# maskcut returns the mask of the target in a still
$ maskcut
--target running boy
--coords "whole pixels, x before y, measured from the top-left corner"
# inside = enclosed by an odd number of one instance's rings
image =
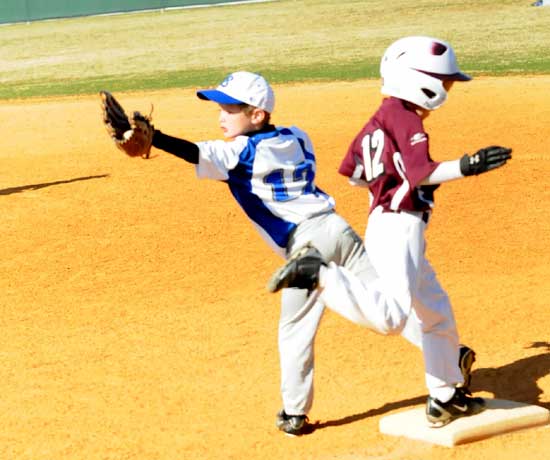
[[[370,259],[380,277],[397,288],[408,290],[412,298],[414,315],[410,319],[420,322],[422,330],[422,346],[425,364],[426,382],[429,392],[426,409],[428,421],[435,427],[444,425],[458,417],[477,413],[483,409],[483,399],[471,397],[467,388],[458,386],[462,378],[459,368],[450,363],[457,363],[459,352],[459,341],[453,313],[447,294],[440,285],[430,264],[425,257],[425,232],[434,204],[434,191],[444,182],[483,173],[503,165],[511,158],[511,149],[495,146],[482,149],[472,156],[466,155],[454,161],[436,162],[430,158],[428,136],[422,122],[434,110],[442,105],[455,81],[467,81],[471,78],[459,70],[453,49],[449,43],[435,38],[418,36],[399,39],[387,49],[381,61],[382,94],[388,96],[352,142],[339,169],[340,173],[350,178],[351,183],[368,186],[370,201],[370,211],[365,236],[365,244]]]

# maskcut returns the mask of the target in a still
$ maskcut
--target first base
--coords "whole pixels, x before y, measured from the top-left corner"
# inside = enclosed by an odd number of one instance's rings
[[[448,447],[470,442],[513,431],[548,424],[550,420],[550,411],[541,407],[512,401],[495,399],[485,399],[487,406],[486,410],[473,416],[460,418],[441,428],[432,428],[428,426],[425,414],[425,406],[417,407],[410,410],[386,416],[379,421],[379,430],[385,434],[410,438]]]

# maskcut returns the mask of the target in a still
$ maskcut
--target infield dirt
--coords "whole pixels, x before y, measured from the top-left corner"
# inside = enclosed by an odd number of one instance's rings
[[[264,289],[269,275],[281,263],[255,232],[223,183],[197,180],[190,164],[155,149],[150,160],[130,160],[114,147],[102,126],[98,96],[5,101],[0,104],[2,139],[0,187],[3,233],[0,265],[1,319],[0,414],[0,458],[8,460],[123,459],[150,460],[223,460],[307,459],[324,460],[395,459],[402,460],[549,459],[550,427],[525,430],[450,449],[382,435],[378,431],[379,417],[423,403],[426,395],[421,354],[400,337],[380,337],[327,311],[316,340],[316,397],[310,417],[318,428],[306,438],[286,438],[274,428],[274,415],[280,407],[277,338],[279,298]],[[500,144],[514,148],[512,161],[504,168],[482,176],[446,184],[436,193],[436,209],[427,233],[428,255],[452,301],[462,341],[478,351],[472,385],[475,395],[532,403],[550,409],[550,157],[548,140],[550,116],[550,77],[482,78],[454,87],[447,104],[426,120],[434,159],[453,159],[487,145]],[[311,134],[318,157],[318,185],[336,198],[338,211],[363,235],[367,217],[366,191],[350,187],[336,169],[350,141],[381,101],[377,81],[276,86],[275,124],[296,124]],[[164,132],[193,140],[220,138],[216,105],[199,101],[190,89],[116,95],[127,109],[148,112],[154,103],[154,124]]]

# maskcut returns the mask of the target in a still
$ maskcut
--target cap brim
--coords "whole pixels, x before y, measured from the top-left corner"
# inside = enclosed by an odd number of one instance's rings
[[[218,90],[213,89],[211,90],[205,90],[197,91],[197,97],[203,100],[208,100],[222,104],[242,104],[243,102],[237,99],[233,98],[222,92]]]

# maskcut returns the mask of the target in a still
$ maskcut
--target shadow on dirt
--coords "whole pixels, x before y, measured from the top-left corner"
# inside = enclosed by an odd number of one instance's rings
[[[0,196],[5,195],[9,195],[26,191],[38,190],[44,188],[52,186],[67,184],[75,182],[88,180],[95,179],[99,179],[109,177],[109,174],[101,174],[103,175],[98,175],[81,177],[65,180],[56,181],[47,183],[34,184],[15,187],[8,188],[4,189],[0,189]]]
[[[541,348],[547,352],[522,359],[498,368],[484,368],[473,371],[471,391],[487,391],[493,393],[495,398],[517,401],[540,406],[550,410],[550,398],[547,397],[545,401],[539,401],[543,391],[536,385],[538,380],[550,374],[550,342],[534,342],[528,348]]]
[[[473,369],[471,392],[478,392],[485,391],[493,394],[495,399],[511,400],[539,406],[550,410],[550,398],[547,396],[545,401],[539,401],[543,391],[537,385],[538,380],[550,374],[550,342],[535,342],[525,348],[541,348],[547,352],[521,359],[512,363],[496,368]],[[406,408],[426,403],[426,395],[416,397],[384,404],[383,406],[339,419],[313,423],[311,431],[331,427],[344,425],[371,417],[385,414],[394,410]]]

